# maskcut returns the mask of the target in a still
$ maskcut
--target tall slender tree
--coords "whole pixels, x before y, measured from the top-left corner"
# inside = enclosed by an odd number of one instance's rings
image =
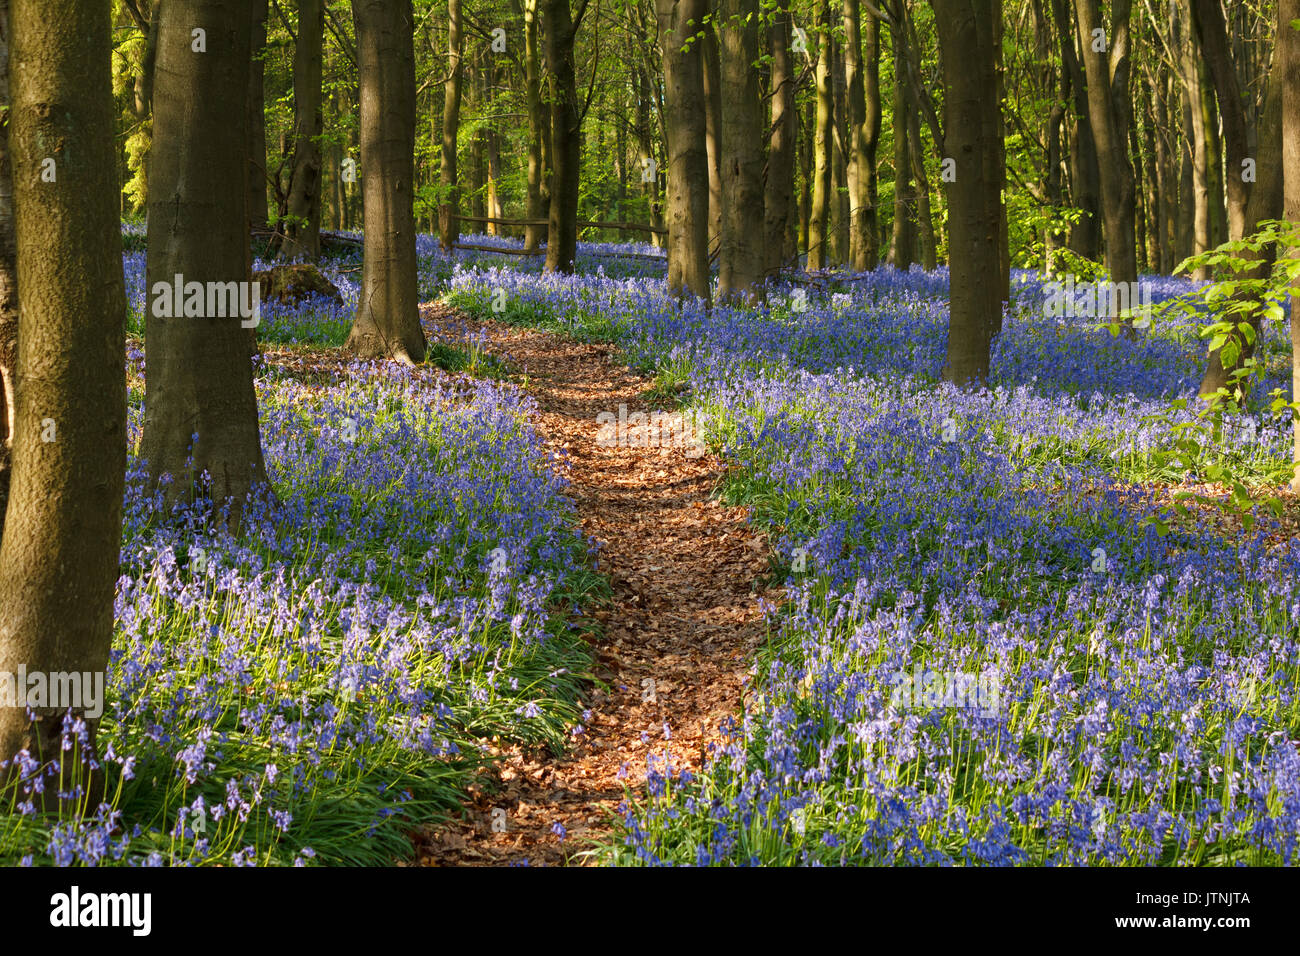
[[[719,272],[719,296],[752,300],[760,294],[764,270],[763,141],[763,113],[758,78],[759,0],[720,0],[720,73],[723,96],[728,105],[722,116],[722,148],[723,222]]]
[[[875,209],[875,169],[876,147],[881,122],[878,85],[879,35],[878,21],[870,15],[863,22],[859,0],[843,0],[843,19],[845,35],[846,101],[849,157],[848,171],[850,248],[850,266],[858,271],[874,268],[878,255]]]
[[[0,126],[0,533],[3,529],[3,512],[9,486],[14,422],[14,378],[17,353],[18,311],[16,263],[16,242],[13,217],[13,185],[8,144],[4,129]],[[0,115],[6,115],[10,107],[9,76],[10,37],[8,0],[0,0]]]
[[[582,113],[578,102],[574,46],[576,35],[588,6],[588,0],[580,0],[576,10],[570,11],[569,0],[544,0],[546,15],[545,35],[548,65],[550,69],[552,168],[545,269],[552,272],[572,272],[575,266],[580,179]]]
[[[11,0],[7,13],[12,32],[9,125],[21,316],[17,368],[13,482],[0,550],[0,672],[101,672],[107,667],[112,635],[114,589],[118,574],[126,452],[125,303],[110,67],[109,4],[84,0]],[[24,749],[39,760],[57,763],[64,782],[75,778],[83,749],[60,747],[63,713],[44,708],[30,721],[25,707],[0,707],[0,763]],[[95,806],[96,789],[88,765],[81,764],[84,806]],[[247,79],[246,42],[234,107],[242,116]],[[72,715],[85,718],[92,752],[97,723],[84,699]],[[245,142],[234,140],[238,169],[246,168]],[[61,787],[51,783],[45,797],[53,803]],[[242,215],[236,222],[243,241]],[[40,175],[52,167],[52,180]]]
[[[249,163],[247,212],[250,225],[265,226],[268,220],[265,119],[265,74],[264,55],[267,36],[266,23],[268,0],[253,0],[251,14],[253,18],[252,54],[250,60],[248,99]]]
[[[819,19],[818,59],[815,73],[816,91],[815,122],[813,140],[813,175],[806,264],[809,271],[819,271],[829,265],[830,215],[832,180],[832,164],[831,153],[834,143],[834,99],[832,83],[834,52],[833,27],[829,0],[820,0]]]
[[[251,259],[243,212],[248,194],[247,95],[253,19],[250,0],[195,0],[162,4],[154,92],[154,141],[149,163],[149,221],[146,275],[146,408],[141,453],[169,501],[190,500],[196,493],[231,506],[231,518],[237,522],[249,492],[266,479],[253,381],[254,331],[225,294],[193,297],[194,284],[251,283]],[[251,286],[245,285],[240,304],[252,302]],[[182,297],[187,304],[183,311],[173,306]]]
[[[701,46],[697,39],[707,12],[707,0],[655,0],[663,59],[664,83],[664,118],[667,135],[667,172],[666,219],[668,231],[668,287],[675,293],[690,292],[709,301],[711,294],[708,259],[708,176]]]
[[[794,60],[791,52],[792,22],[789,11],[789,0],[778,0],[778,7],[770,29],[771,71],[771,131],[769,137],[767,172],[764,185],[765,243],[764,248],[765,274],[770,277],[777,275],[785,263],[786,236],[795,218],[795,152],[798,129],[795,96]]]
[[[949,238],[950,312],[946,362],[943,371],[945,380],[963,385],[987,382],[992,341],[1002,326],[1003,257],[1000,249],[1001,196],[1004,179],[999,133],[1001,123],[997,76],[996,24],[1001,18],[1001,0],[931,0],[936,16],[944,81],[944,121],[939,151],[954,161],[955,178],[947,183]]]
[[[1296,30],[1300,15],[1300,0],[1279,0],[1276,56],[1280,58],[1280,76],[1282,84],[1282,168],[1284,172],[1284,217],[1291,222],[1300,224],[1300,34]],[[1292,288],[1290,307],[1290,334],[1292,349],[1292,395],[1300,397],[1300,284]],[[1295,414],[1293,459],[1296,464],[1291,484],[1293,491],[1300,492],[1300,414]]]
[[[462,53],[463,49],[461,0],[448,0],[448,71],[444,86],[444,98],[440,174],[442,197],[438,210],[440,246],[447,253],[454,247],[459,235],[459,193],[457,152],[463,84],[463,72]]]
[[[288,219],[282,253],[286,258],[301,257],[313,260],[319,258],[322,182],[321,137],[323,130],[322,87],[324,15],[324,0],[298,0],[298,28],[294,56],[294,100],[295,122],[294,156],[287,205]]]
[[[364,243],[361,292],[347,347],[361,357],[388,358],[407,364],[423,361],[427,346],[419,318],[414,197],[415,98],[414,18],[411,0],[354,0],[353,11],[356,31],[360,85],[361,165],[363,189]]]

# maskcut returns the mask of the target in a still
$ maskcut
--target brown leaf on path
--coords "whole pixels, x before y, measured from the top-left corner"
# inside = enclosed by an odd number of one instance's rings
[[[584,734],[558,759],[509,749],[496,769],[521,812],[509,811],[509,836],[452,822],[417,840],[424,865],[559,865],[584,862],[575,855],[608,835],[626,786],[643,799],[647,752],[670,752],[676,768],[698,771],[710,744],[720,742],[719,726],[742,708],[751,654],[765,637],[759,600],[779,603],[783,596],[755,585],[767,574],[767,540],[747,526],[745,508],[722,506],[711,497],[726,468],[712,453],[690,458],[683,447],[643,447],[599,441],[598,414],[657,410],[641,397],[653,384],[622,365],[616,349],[489,321],[477,322],[440,304],[425,306],[427,322],[473,323],[486,332],[485,349],[528,371],[527,392],[538,402],[533,421],[546,442],[552,467],[569,480],[579,528],[599,541],[598,568],[611,579],[612,601],[591,613],[605,631],[593,654],[608,695],[593,687],[585,700],[592,713]],[[486,821],[485,807],[502,805],[502,795],[477,799],[474,810]],[[450,830],[462,835],[464,845],[440,842],[436,835]],[[551,828],[562,823],[569,836],[562,843]],[[663,740],[663,725],[670,727],[672,740]]]

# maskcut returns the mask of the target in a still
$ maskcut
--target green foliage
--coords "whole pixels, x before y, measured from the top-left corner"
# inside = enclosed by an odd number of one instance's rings
[[[1207,353],[1218,351],[1229,383],[1215,392],[1202,395],[1193,420],[1172,424],[1176,438],[1173,447],[1152,453],[1156,466],[1168,473],[1188,473],[1231,490],[1224,496],[1185,491],[1175,493],[1175,510],[1185,516],[1190,502],[1217,507],[1236,516],[1248,531],[1254,526],[1256,509],[1261,505],[1280,516],[1283,502],[1277,495],[1256,496],[1249,487],[1251,475],[1238,461],[1209,451],[1249,408],[1252,386],[1260,381],[1265,367],[1253,350],[1264,322],[1283,320],[1285,302],[1300,275],[1300,258],[1280,256],[1269,270],[1261,270],[1258,254],[1270,244],[1284,250],[1300,245],[1300,226],[1282,220],[1267,220],[1253,234],[1185,259],[1175,271],[1188,272],[1204,267],[1215,268],[1220,278],[1186,295],[1168,300],[1156,308],[1156,316],[1200,323],[1200,336],[1207,341]],[[1269,415],[1293,417],[1300,409],[1300,401],[1287,401],[1280,388],[1270,391]],[[1264,473],[1262,484],[1275,486],[1289,482],[1295,470],[1292,462],[1271,465]],[[1188,410],[1189,402],[1185,399],[1171,403],[1173,412]],[[1167,534],[1168,522],[1155,519],[1158,530]],[[1113,323],[1110,331],[1118,335],[1119,323]]]

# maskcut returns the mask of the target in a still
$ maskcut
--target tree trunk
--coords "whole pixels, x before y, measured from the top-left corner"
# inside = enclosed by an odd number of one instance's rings
[[[862,22],[859,0],[843,0],[843,18],[845,33],[846,104],[849,144],[848,182],[850,210],[849,265],[855,272],[875,268],[878,253],[875,217],[874,179],[876,142],[879,136],[880,112],[878,79],[879,39],[879,22],[870,15]]]
[[[522,0],[525,28],[525,96],[529,120],[529,130],[527,170],[527,218],[534,221],[545,218],[549,204],[542,159],[544,137],[550,138],[549,124],[541,94],[541,70],[539,41],[537,0]],[[525,228],[524,244],[527,251],[536,252],[543,236],[542,227],[530,225]]]
[[[439,207],[439,227],[440,247],[444,253],[450,253],[459,237],[459,202],[457,168],[457,141],[463,80],[461,0],[448,0],[448,75],[444,85],[444,101],[441,146],[440,181],[442,195]]]
[[[814,168],[812,159],[813,149],[813,132],[815,121],[811,101],[801,114],[797,113],[799,120],[796,140],[798,149],[797,159],[800,175],[799,202],[799,240],[806,255],[811,251],[811,197]]]
[[[11,472],[15,403],[14,388],[19,314],[17,293],[16,250],[13,213],[13,183],[8,138],[0,133],[0,534],[3,534],[4,510],[7,499]],[[8,0],[0,0],[0,110],[7,114],[10,107],[9,77],[10,36]]]
[[[929,181],[925,171],[925,163],[920,134],[919,109],[912,109],[908,115],[907,131],[912,168],[916,183],[917,209],[917,229],[922,267],[927,271],[932,271],[937,268],[937,247],[931,209]]]
[[[264,86],[264,62],[262,58],[267,37],[266,20],[268,9],[268,0],[252,0],[253,28],[252,51],[248,92],[249,156],[250,165],[247,208],[250,226],[266,226],[268,222]]]
[[[833,117],[832,63],[834,54],[830,8],[828,0],[821,0],[819,23],[820,28],[818,58],[816,69],[816,105],[813,161],[814,173],[809,221],[807,271],[819,271],[829,264],[829,227],[832,179]]]
[[[14,168],[32,171],[54,159],[58,185],[41,182],[35,174],[16,177],[14,199],[21,320],[13,478],[0,557],[0,671],[101,673],[107,668],[112,637],[114,590],[118,575],[126,453],[125,302],[119,221],[108,15],[104,6],[79,0],[12,0],[12,100],[8,120]],[[78,810],[97,806],[102,776],[79,762],[93,755],[98,721],[83,701],[72,713],[86,719],[90,746],[60,749],[63,707],[41,708],[32,722],[23,707],[0,707],[0,763],[24,749],[37,759],[58,761],[65,781],[83,776]],[[231,32],[243,38],[231,67],[226,112],[238,116],[234,127],[242,133],[248,77],[248,16]],[[247,163],[247,140],[218,127],[228,142],[236,209],[242,209]],[[58,771],[46,785],[47,807],[57,799]],[[241,215],[229,231],[239,233],[239,252],[248,248]],[[209,9],[202,23],[221,24]]]
[[[1283,136],[1282,101],[1285,78],[1284,69],[1285,59],[1280,48],[1267,81],[1263,111],[1257,131],[1257,181],[1245,190],[1246,207],[1239,212],[1240,222],[1234,227],[1240,230],[1240,238],[1258,230],[1261,221],[1281,218],[1283,214]],[[1223,367],[1220,350],[1210,352],[1198,393],[1204,397],[1228,386],[1230,370]],[[1277,251],[1275,245],[1266,245],[1257,250],[1243,250],[1237,254],[1244,259],[1256,261],[1257,265],[1233,276],[1239,279],[1257,279],[1268,275],[1276,261]],[[1236,336],[1240,353],[1236,368],[1253,356],[1255,340]],[[1241,178],[1240,161],[1228,168],[1229,180]],[[1292,32],[1288,21],[1282,19],[1277,26],[1277,36]],[[1232,76],[1235,87],[1235,74],[1232,64],[1221,64]],[[1242,128],[1246,126],[1244,115],[1239,115],[1233,122],[1234,128],[1238,119]],[[1220,110],[1227,124],[1230,110]],[[1235,109],[1240,110],[1240,100],[1231,99]],[[1252,320],[1251,325],[1258,331],[1258,320]],[[1207,33],[1214,28],[1207,21]],[[1226,36],[1222,48],[1226,52]]]
[[[581,118],[577,96],[574,48],[577,25],[572,18],[568,0],[546,0],[546,24],[547,60],[551,75],[552,174],[545,267],[548,272],[572,273],[575,269],[580,179],[581,141]]]
[[[791,38],[791,20],[789,12],[789,0],[780,0],[770,34],[772,63],[771,78],[771,132],[769,142],[767,177],[764,186],[765,274],[769,277],[777,276],[784,264],[785,237],[792,218],[792,208],[795,202],[795,149],[798,132],[794,85],[794,72],[790,48]]]
[[[362,358],[390,358],[403,363],[420,362],[425,356],[426,344],[418,313],[416,238],[413,197],[415,125],[414,21],[411,0],[357,0],[353,3],[361,93],[360,115],[364,234],[362,281],[358,308],[346,346]]]
[[[1090,129],[1098,151],[1107,269],[1113,283],[1128,283],[1137,281],[1135,233],[1135,177],[1128,155],[1128,130],[1116,100],[1127,100],[1130,0],[1117,0],[1113,3],[1110,30],[1105,32],[1105,50],[1098,49],[1094,31],[1105,29],[1098,0],[1076,0],[1083,63],[1086,71]]]
[[[832,122],[833,141],[832,152],[832,182],[830,224],[831,246],[831,262],[837,267],[846,266],[850,260],[850,215],[851,209],[848,181],[848,165],[847,82],[845,70],[844,43],[837,38],[834,44],[835,55],[832,66],[833,107]]]
[[[1100,176],[1097,152],[1088,117],[1087,83],[1077,54],[1075,26],[1067,8],[1068,0],[1051,0],[1052,14],[1060,40],[1060,51],[1063,67],[1072,95],[1073,134],[1070,141],[1071,191],[1074,206],[1084,213],[1070,228],[1067,244],[1071,251],[1090,260],[1098,260],[1100,253],[1100,212],[1098,195]]]
[[[1279,0],[1276,57],[1282,61],[1279,66],[1283,89],[1282,120],[1282,168],[1284,172],[1284,218],[1293,223],[1300,222],[1300,35],[1290,25],[1300,17],[1300,0]],[[1300,396],[1300,285],[1293,286],[1290,307],[1290,332],[1292,348],[1292,396]],[[1291,485],[1293,491],[1300,492],[1300,415],[1294,415],[1294,444],[1293,459],[1296,464]]]
[[[323,129],[322,106],[322,51],[324,24],[324,0],[298,0],[298,29],[294,60],[295,137],[293,162],[287,208],[289,219],[286,229],[286,239],[281,249],[281,257],[317,260],[320,252],[321,182],[321,162],[320,139]]]
[[[242,315],[226,301],[210,311],[205,302],[194,313],[169,307],[177,283],[251,283],[249,245],[243,216],[231,216],[247,199],[247,91],[252,19],[249,1],[204,0],[186,6],[164,3],[159,28],[158,67],[154,90],[154,140],[150,163],[149,229],[146,277],[146,407],[141,453],[155,482],[171,476],[162,486],[165,501],[189,501],[197,494],[231,506],[231,521],[238,523],[244,501],[255,485],[266,481],[251,363],[256,338]],[[203,23],[211,24],[205,53],[193,52],[191,30]]]
[[[708,242],[711,253],[719,247],[722,233],[724,201],[722,179],[722,121],[723,103],[718,41],[712,21],[708,20],[700,33],[702,57],[702,72],[709,188]],[[712,13],[719,0],[706,0],[706,11]]]
[[[728,106],[722,117],[724,214],[719,274],[719,298],[735,297],[753,302],[760,296],[765,263],[763,185],[763,113],[756,65],[759,55],[759,0],[720,0],[720,70],[723,96]]]
[[[904,76],[907,69],[905,43],[897,34],[896,27],[894,38],[895,87],[893,98],[893,125],[895,181],[894,215],[891,245],[891,261],[898,269],[907,270],[916,259],[916,195],[913,187],[911,150],[908,133],[908,116],[911,106],[907,83],[897,79]]]
[[[1002,9],[999,0],[932,0],[939,39],[944,80],[944,143],[938,144],[942,153],[956,161],[955,181],[947,183],[950,275],[950,316],[944,379],[962,385],[987,383],[992,339],[1001,329],[1002,314],[1003,262],[1000,245],[1001,191],[1005,172],[1001,167],[1002,154],[996,133],[999,114],[996,37]]]
[[[706,0],[656,0],[656,11],[663,54],[664,86],[664,112],[667,134],[667,181],[666,212],[669,289],[675,294],[690,292],[708,302],[711,297],[708,256],[708,216],[709,212],[708,167],[701,44],[698,39],[707,9]]]
[[[1217,0],[1191,0],[1191,21],[1211,79],[1223,127],[1223,143],[1227,166],[1226,186],[1228,235],[1231,240],[1241,239],[1251,227],[1246,221],[1246,207],[1251,186],[1242,176],[1243,163],[1249,156],[1250,130],[1228,44],[1227,26],[1222,8]]]

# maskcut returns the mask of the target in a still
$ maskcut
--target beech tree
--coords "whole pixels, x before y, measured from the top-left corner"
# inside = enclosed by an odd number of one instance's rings
[[[1106,263],[1112,282],[1131,283],[1138,279],[1135,239],[1135,184],[1133,167],[1128,154],[1129,127],[1127,109],[1130,50],[1129,36],[1130,0],[1116,0],[1112,5],[1109,26],[1103,21],[1099,0],[1075,0],[1087,82],[1088,114],[1092,136],[1097,148],[1105,235]]]
[[[1283,55],[1275,55],[1272,75],[1268,78],[1262,117],[1256,129],[1245,110],[1229,48],[1227,28],[1222,9],[1216,2],[1193,1],[1194,21],[1206,55],[1223,122],[1228,174],[1226,178],[1229,237],[1235,241],[1258,230],[1260,221],[1279,218],[1282,213],[1281,107]],[[1198,392],[1203,395],[1212,394],[1229,384],[1229,370],[1224,368],[1219,350],[1212,350]],[[1239,255],[1257,260],[1257,266],[1241,274],[1241,278],[1261,278],[1271,270],[1278,254],[1275,245],[1267,244],[1256,250],[1243,250]],[[1240,338],[1238,364],[1254,355],[1255,338]],[[1249,164],[1258,172],[1255,181],[1246,174]],[[1249,156],[1251,139],[1257,143],[1257,156]],[[1279,38],[1287,26],[1285,21],[1278,22]]]
[[[256,348],[252,312],[251,259],[246,229],[249,167],[246,101],[253,25],[252,0],[190,0],[162,3],[153,94],[154,136],[149,165],[149,221],[146,275],[146,399],[141,454],[168,502],[187,501],[199,496],[230,507],[230,518],[238,523],[247,495],[266,480],[251,362]],[[225,292],[239,283],[236,304]]]
[[[675,294],[688,291],[708,301],[711,297],[708,257],[708,174],[701,44],[697,41],[707,9],[706,0],[655,0],[663,58],[664,86],[664,113],[668,157],[666,207],[668,267],[668,286]]]
[[[876,151],[881,125],[878,72],[879,58],[879,24],[874,16],[862,19],[859,0],[843,0],[843,19],[845,34],[846,101],[849,159],[847,173],[849,201],[850,265],[857,272],[876,267],[878,256],[876,197]]]
[[[444,86],[443,123],[441,141],[440,174],[442,197],[438,210],[440,247],[448,253],[455,245],[459,232],[459,192],[457,158],[457,141],[461,103],[463,94],[462,33],[461,0],[448,0],[448,71]]]
[[[13,204],[20,311],[16,373],[12,484],[0,549],[0,672],[37,671],[102,672],[108,664],[113,622],[113,598],[118,572],[126,450],[125,327],[126,306],[121,251],[107,4],[85,0],[14,0],[0,3],[0,31],[9,43],[9,158],[14,175]],[[64,710],[42,709],[30,721],[25,707],[0,707],[0,763],[24,749],[41,761],[58,761],[64,781],[75,779],[82,751],[76,744],[64,751],[60,744]],[[81,798],[93,807],[96,787],[83,763]],[[73,717],[85,717],[92,749],[98,721],[73,706]],[[247,85],[246,59],[239,61],[241,92]],[[53,804],[60,787],[47,785],[44,799]],[[54,180],[41,179],[42,167],[55,169]],[[243,139],[234,143],[243,169]],[[242,114],[242,95],[233,101]]]
[[[408,364],[424,360],[427,346],[419,318],[414,199],[415,82],[414,61],[414,20],[411,0],[354,0],[353,9],[356,31],[361,93],[361,165],[363,189],[364,241],[361,293],[347,347],[360,357],[393,359]]]
[[[320,138],[323,130],[322,107],[322,50],[324,26],[324,0],[298,0],[298,27],[294,56],[294,101],[295,123],[294,154],[286,205],[287,219],[282,255],[288,258],[303,257],[314,261],[320,254],[321,191],[322,181]]]
[[[581,0],[575,11],[570,11],[569,0],[544,0],[547,61],[550,71],[551,129],[552,145],[546,271],[572,272],[575,265],[581,158],[581,112],[578,101],[574,55],[575,38],[588,6],[588,0]]]
[[[944,122],[938,148],[955,162],[955,179],[948,184],[950,313],[946,363],[943,370],[944,379],[961,385],[987,382],[992,339],[1002,328],[1003,257],[1001,251],[1002,190],[1004,177],[1000,133],[1001,124],[997,77],[996,26],[1001,16],[1001,0],[932,0],[939,37],[944,81]]]
[[[759,0],[722,0],[720,8],[720,72],[723,97],[728,105],[722,115],[722,228],[719,264],[719,298],[733,297],[752,300],[757,296],[764,272],[763,139],[763,118],[757,71],[759,26]]]
[[[832,63],[834,52],[831,11],[829,0],[820,0],[818,54],[815,78],[816,86],[813,165],[806,262],[808,271],[819,271],[829,264],[829,238],[832,173],[831,151],[833,147],[834,101],[832,85]]]
[[[0,132],[0,533],[3,529],[3,514],[9,486],[14,420],[14,377],[17,347],[18,315],[16,252],[13,215],[13,186],[7,138]],[[0,0],[0,111],[7,112],[10,106],[9,87],[9,37],[8,0]]]
[[[1276,56],[1280,61],[1278,74],[1282,87],[1282,169],[1284,173],[1284,217],[1292,223],[1300,223],[1300,35],[1296,28],[1300,15],[1300,0],[1279,0]],[[1300,285],[1293,287],[1290,304],[1290,335],[1292,350],[1292,396],[1300,396]],[[1293,459],[1296,464],[1291,484],[1293,491],[1300,492],[1300,415],[1293,415],[1294,423]]]
[[[790,49],[792,36],[789,0],[778,0],[776,15],[770,29],[771,69],[771,122],[766,175],[764,185],[765,244],[764,249],[765,273],[769,278],[779,273],[786,261],[787,236],[795,218],[795,153],[798,129],[795,95],[795,63]]]

